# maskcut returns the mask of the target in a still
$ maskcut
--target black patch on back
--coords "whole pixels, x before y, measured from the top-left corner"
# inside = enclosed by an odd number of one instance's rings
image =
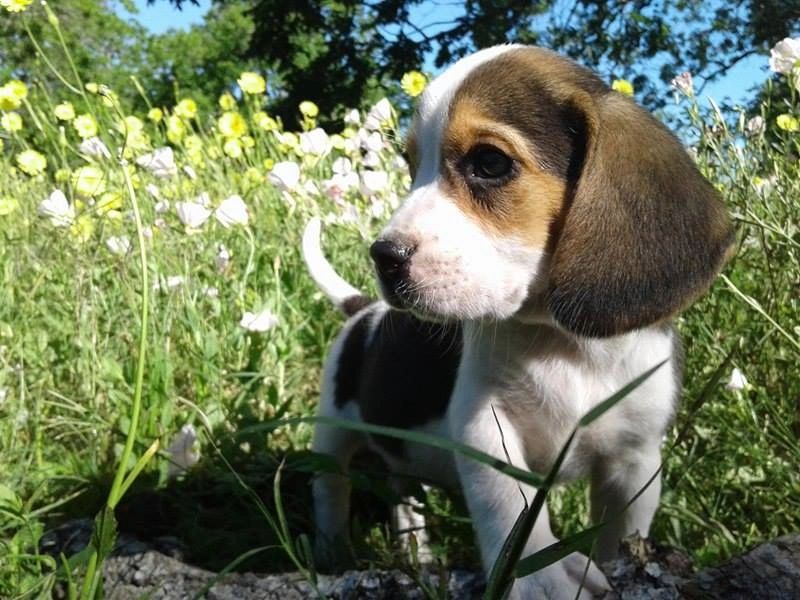
[[[357,397],[367,337],[369,329],[369,312],[365,312],[353,325],[344,341],[339,358],[335,378],[334,405],[339,408]]]
[[[406,312],[389,310],[378,324],[362,362],[363,368],[357,398],[363,420],[373,424],[407,429],[443,416],[448,406],[462,352],[462,335],[460,323],[446,324],[425,322]],[[383,436],[374,436],[375,441],[391,453],[403,455],[403,441]]]

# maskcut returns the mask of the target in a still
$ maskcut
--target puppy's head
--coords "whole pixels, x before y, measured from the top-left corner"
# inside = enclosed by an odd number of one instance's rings
[[[538,306],[565,329],[587,336],[611,336],[651,324],[678,312],[706,289],[724,261],[732,242],[732,230],[723,206],[675,137],[641,107],[610,89],[591,72],[548,51],[524,46],[503,46],[486,49],[460,61],[429,85],[419,103],[407,145],[414,180],[410,194],[371,249],[385,298],[394,305],[432,319],[507,319]]]

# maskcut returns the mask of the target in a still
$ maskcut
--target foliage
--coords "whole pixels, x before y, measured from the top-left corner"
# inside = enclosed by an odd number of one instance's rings
[[[33,64],[25,84],[0,80],[0,111],[4,120],[0,158],[0,587],[0,596],[49,595],[57,579],[78,590],[88,557],[77,555],[68,563],[46,553],[46,533],[70,517],[102,514],[93,545],[100,558],[113,539],[109,492],[118,529],[145,535],[174,534],[190,543],[190,561],[213,568],[300,569],[315,577],[308,553],[310,474],[331,467],[307,451],[311,431],[308,423],[267,432],[274,419],[308,417],[314,413],[321,360],[342,321],[307,277],[299,252],[300,231],[311,215],[322,216],[329,226],[325,246],[338,270],[364,290],[373,290],[365,247],[407,188],[410,181],[396,144],[396,114],[388,100],[375,103],[366,114],[346,112],[345,126],[330,136],[317,127],[321,111],[311,102],[295,108],[300,131],[289,131],[262,109],[266,101],[258,75],[229,71],[224,87],[235,93],[207,101],[174,70],[180,102],[158,101],[160,112],[127,109],[124,100],[139,93],[131,83],[87,85],[83,70],[72,71],[61,42],[45,54],[66,67],[53,81]],[[703,565],[800,526],[800,493],[796,365],[800,351],[800,233],[797,222],[799,132],[779,128],[774,113],[800,116],[793,72],[775,79],[789,104],[764,105],[761,126],[748,115],[704,108],[690,91],[682,101],[694,128],[684,138],[693,140],[699,165],[722,192],[739,227],[739,253],[710,294],[679,319],[687,354],[685,400],[666,449],[664,495],[654,528],[655,537],[687,549]],[[469,521],[459,502],[434,491],[427,499],[438,557],[448,566],[472,560]],[[410,570],[375,512],[363,511],[355,522],[363,557]],[[560,488],[549,497],[562,536],[584,544],[585,498],[580,488]],[[379,469],[367,462],[354,475],[354,487],[364,500],[392,497]],[[44,15],[28,11],[5,20],[41,21],[42,35],[59,40]],[[141,419],[131,418],[138,373],[142,374]],[[737,369],[725,387],[715,379],[728,362]],[[150,297],[149,311],[142,308],[145,289]],[[134,200],[143,223],[135,223]]]

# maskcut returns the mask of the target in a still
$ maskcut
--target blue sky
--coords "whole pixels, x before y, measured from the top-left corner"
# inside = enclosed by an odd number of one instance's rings
[[[204,15],[211,5],[210,0],[199,0],[199,6],[195,6],[186,1],[182,11],[178,11],[166,0],[158,0],[152,5],[148,6],[146,0],[134,0],[139,10],[138,15],[131,15],[122,9],[123,14],[133,17],[154,33],[161,33],[170,28],[178,28],[185,29],[192,25],[201,23]],[[766,56],[755,55],[741,62],[723,78],[708,85],[702,94],[720,100],[729,97],[733,100],[742,102],[752,98],[752,94],[747,91],[763,82],[768,76]],[[418,9],[422,18],[432,10],[442,11],[440,7],[427,7],[423,4]],[[432,65],[425,65],[425,70],[432,71]]]

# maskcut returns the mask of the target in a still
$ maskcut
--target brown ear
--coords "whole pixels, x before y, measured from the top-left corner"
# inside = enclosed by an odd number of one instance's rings
[[[726,260],[733,241],[733,231],[725,209],[716,191],[702,176],[678,140],[650,114],[615,91],[597,97],[582,93],[573,102],[586,123],[586,148],[582,168],[571,203],[566,207],[552,259],[547,301],[550,312],[562,326],[578,334],[594,337],[613,336],[657,322],[673,315],[706,290]]]

